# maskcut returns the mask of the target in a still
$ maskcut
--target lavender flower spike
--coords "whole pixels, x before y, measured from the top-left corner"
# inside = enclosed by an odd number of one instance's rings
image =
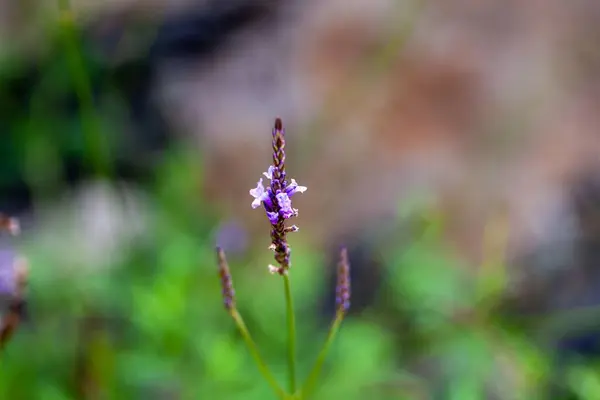
[[[336,310],[341,313],[346,313],[350,306],[350,265],[348,259],[347,249],[343,247],[340,252],[340,259],[338,265],[338,273],[336,289]]]
[[[225,255],[223,250],[219,247],[216,248],[219,271],[219,273],[221,280],[222,292],[224,304],[225,308],[229,311],[235,310],[235,291],[233,287],[233,283],[231,275]]]
[[[286,180],[285,161],[285,133],[281,119],[277,118],[272,133],[273,163],[263,175],[270,180],[270,185],[264,188],[261,177],[255,188],[250,190],[250,194],[254,199],[251,204],[252,208],[258,208],[262,203],[268,219],[272,227],[271,232],[272,247],[275,253],[275,259],[280,267],[269,266],[270,271],[274,272],[273,267],[282,276],[290,267],[290,249],[285,235],[289,232],[295,232],[299,229],[295,225],[289,228],[285,226],[285,220],[298,215],[298,210],[292,207],[292,196],[296,193],[303,193],[308,189],[304,186],[300,186],[293,178],[288,185]]]

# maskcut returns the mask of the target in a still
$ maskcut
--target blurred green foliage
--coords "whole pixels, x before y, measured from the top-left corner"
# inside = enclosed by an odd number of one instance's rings
[[[21,329],[4,353],[0,365],[0,399],[80,399],[84,384],[103,398],[266,399],[273,396],[261,378],[231,320],[223,308],[212,242],[213,232],[220,218],[217,207],[202,200],[202,168],[195,155],[174,151],[164,165],[155,191],[160,207],[147,240],[133,245],[125,262],[97,271],[69,273],[54,252],[31,242],[23,249],[33,265],[29,291],[32,320]],[[422,398],[483,399],[499,377],[513,383],[509,398],[534,398],[547,372],[547,360],[522,334],[499,327],[492,316],[477,315],[476,284],[439,240],[443,225],[434,212],[416,230],[412,241],[386,250],[388,280],[376,305],[359,315],[348,316],[328,358],[317,397],[324,399],[418,399]],[[285,321],[282,285],[262,268],[270,261],[267,250],[244,261],[231,261],[239,307],[266,360],[280,380],[285,383]],[[320,322],[316,308],[324,290],[323,258],[294,237],[293,289],[297,307],[300,373],[306,375],[324,339],[327,325]],[[581,366],[567,376],[582,398],[593,399],[598,392],[598,374]],[[406,372],[416,358],[430,359],[426,376],[444,385],[437,387]],[[456,318],[462,312],[469,317],[464,320]]]
[[[185,398],[270,398],[269,389],[261,380],[231,320],[223,309],[211,235],[218,221],[212,208],[197,196],[200,166],[191,157],[186,160],[175,158],[165,166],[157,191],[161,206],[152,235],[152,246],[141,244],[133,248],[127,261],[104,270],[69,274],[54,253],[32,243],[24,248],[33,266],[29,291],[33,322],[21,330],[3,356],[0,377],[0,398],[76,398],[82,379],[92,381],[91,385],[110,398],[161,398],[160,393],[169,398],[176,393]],[[393,366],[392,340],[389,334],[364,321],[349,319],[340,338],[328,370],[323,391],[328,397],[349,396],[363,383],[371,383]],[[285,378],[285,346],[283,298],[280,283],[267,273],[256,273],[265,269],[233,262],[232,266],[241,311],[268,361],[280,378]],[[300,341],[301,367],[306,373],[318,351],[325,333],[315,322],[315,302],[323,288],[322,259],[300,243],[295,243],[294,291],[298,304],[300,338],[313,338]],[[266,265],[269,252],[252,264]],[[83,378],[78,368],[87,371]],[[349,379],[353,384],[338,384]]]

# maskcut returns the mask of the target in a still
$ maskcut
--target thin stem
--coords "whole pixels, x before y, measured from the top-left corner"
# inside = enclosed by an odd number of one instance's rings
[[[291,287],[289,275],[286,272],[283,276],[286,304],[287,317],[288,337],[288,354],[289,376],[289,388],[291,393],[296,393],[296,336],[295,319],[292,295],[291,292]]]
[[[338,311],[330,329],[327,337],[314,365],[306,381],[304,384],[298,397],[302,399],[308,399],[314,390],[316,382],[320,374],[321,370],[330,348],[338,332],[344,317],[344,313]]]
[[[244,322],[242,317],[236,309],[232,309],[231,314],[248,348],[258,367],[260,372],[271,387],[273,389],[280,399],[285,399],[289,397],[280,386],[262,358],[257,347],[250,334]]]
[[[57,0],[60,13],[60,25],[69,71],[72,76],[79,102],[81,122],[84,137],[85,153],[89,158],[90,166],[95,174],[102,176],[109,173],[109,165],[106,144],[103,138],[100,122],[96,114],[92,87],[81,50],[81,44],[69,0]]]

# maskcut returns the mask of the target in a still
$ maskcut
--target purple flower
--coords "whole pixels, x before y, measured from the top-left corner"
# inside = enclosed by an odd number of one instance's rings
[[[267,216],[271,224],[277,224],[279,216],[287,219],[297,215],[298,211],[291,206],[291,197],[296,193],[302,193],[306,191],[307,187],[298,185],[295,179],[291,179],[290,184],[285,187],[284,191],[280,192],[273,196],[273,191],[271,186],[266,188],[263,184],[263,178],[259,178],[256,188],[249,190],[250,195],[254,197],[251,205],[254,210],[262,204],[265,208]],[[269,166],[268,171],[262,174],[268,179],[273,181],[274,166]],[[279,207],[273,207],[274,203]]]
[[[0,249],[0,295],[12,295],[16,288],[16,268],[17,256],[15,252],[9,249]]]
[[[297,210],[293,209],[291,206],[291,199],[289,198],[287,193],[281,192],[276,195],[277,202],[280,208],[280,214],[283,218],[288,219],[297,214]]]
[[[306,191],[308,187],[303,186],[299,186],[295,180],[296,179],[291,179],[291,182],[285,189],[286,194],[287,192],[287,196],[291,198],[293,194],[298,193],[296,192],[302,193]]]
[[[251,205],[253,209],[257,208],[265,201],[269,200],[269,193],[265,188],[262,183],[263,178],[260,178],[257,184],[257,187],[249,191],[249,194],[254,197]]]
[[[279,214],[276,212],[274,212],[266,211],[267,216],[271,224],[273,225],[277,224],[279,218]]]

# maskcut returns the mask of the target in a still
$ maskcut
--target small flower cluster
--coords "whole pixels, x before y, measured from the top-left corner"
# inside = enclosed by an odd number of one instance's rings
[[[299,186],[294,178],[282,191],[274,193],[272,184],[273,178],[273,173],[276,167],[270,165],[267,172],[262,173],[272,182],[266,189],[263,185],[263,178],[260,178],[256,188],[250,190],[250,195],[254,197],[251,205],[254,210],[264,204],[264,206],[267,216],[271,224],[277,224],[280,217],[287,219],[298,215],[298,210],[291,207],[291,197],[296,193],[302,193],[308,189],[304,186]]]

